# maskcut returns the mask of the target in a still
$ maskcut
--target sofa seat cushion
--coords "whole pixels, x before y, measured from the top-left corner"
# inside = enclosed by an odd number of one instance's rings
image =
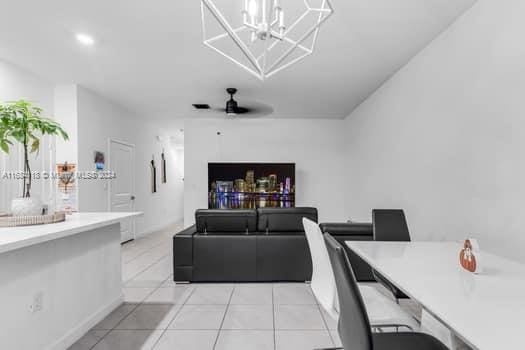
[[[195,235],[202,236],[246,236],[255,235],[259,233],[257,232],[244,232],[246,231],[233,232],[211,231],[213,232],[208,232],[198,233]]]
[[[305,236],[305,232],[303,231],[270,231],[266,232],[257,232],[257,235],[260,236],[267,236],[265,235],[274,236]]]

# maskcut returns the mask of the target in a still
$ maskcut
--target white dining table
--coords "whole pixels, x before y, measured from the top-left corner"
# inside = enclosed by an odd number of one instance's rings
[[[452,332],[469,346],[478,350],[525,349],[525,265],[482,251],[481,256],[484,271],[479,274],[473,274],[462,269],[459,263],[459,253],[462,247],[461,242],[365,242],[347,241],[346,245],[392,283],[447,327]]]

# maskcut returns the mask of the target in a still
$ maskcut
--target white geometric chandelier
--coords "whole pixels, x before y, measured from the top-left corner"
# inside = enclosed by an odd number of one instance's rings
[[[321,25],[334,13],[330,0],[237,0],[239,7],[231,8],[232,0],[201,0],[203,40],[204,44],[238,65],[261,80],[264,80],[311,55],[314,51]]]

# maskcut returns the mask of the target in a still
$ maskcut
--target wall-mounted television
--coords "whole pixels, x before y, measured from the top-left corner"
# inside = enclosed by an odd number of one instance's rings
[[[295,163],[208,163],[208,208],[213,209],[247,209],[265,207],[295,207]]]

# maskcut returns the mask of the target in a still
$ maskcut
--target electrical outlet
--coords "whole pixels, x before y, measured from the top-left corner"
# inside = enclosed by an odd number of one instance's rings
[[[33,300],[32,303],[29,308],[30,312],[35,313],[41,311],[43,308],[43,304],[44,300],[43,299],[44,297],[43,292],[38,292],[33,296]]]

